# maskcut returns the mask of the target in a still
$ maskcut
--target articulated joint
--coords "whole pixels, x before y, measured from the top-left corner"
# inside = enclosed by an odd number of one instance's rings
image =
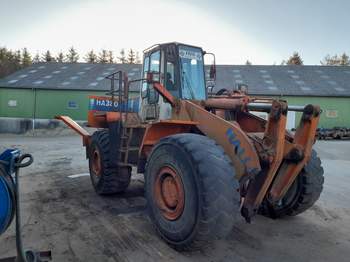
[[[279,120],[281,115],[287,115],[288,110],[288,106],[286,102],[281,100],[279,101],[274,101],[271,108],[270,116],[275,120]]]
[[[297,145],[294,146],[287,154],[284,158],[289,161],[295,163],[297,163],[304,159],[304,155],[303,148]]]

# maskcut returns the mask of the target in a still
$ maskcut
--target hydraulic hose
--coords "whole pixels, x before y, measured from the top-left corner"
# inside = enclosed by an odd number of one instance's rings
[[[32,155],[28,154],[23,154],[16,160],[15,165],[15,188],[16,210],[16,243],[17,253],[16,262],[36,262],[38,261],[36,256],[34,252],[30,250],[24,252],[22,240],[21,227],[21,222],[20,201],[20,197],[19,190],[20,186],[19,179],[19,169],[30,165],[33,163],[33,159]],[[28,159],[28,161],[24,162],[22,162],[26,159]]]
[[[13,154],[8,161],[0,160],[0,164],[8,167],[8,175],[13,183],[12,184],[14,190],[13,197],[14,206],[16,217],[16,244],[17,256],[3,259],[0,259],[0,262],[7,262],[11,261],[20,262],[42,262],[51,260],[51,251],[36,252],[31,250],[24,251],[22,239],[21,228],[21,222],[20,199],[20,187],[19,174],[20,168],[27,167],[33,163],[33,158],[31,154],[26,154],[20,155],[18,150],[14,156]],[[14,178],[11,176],[14,172]]]

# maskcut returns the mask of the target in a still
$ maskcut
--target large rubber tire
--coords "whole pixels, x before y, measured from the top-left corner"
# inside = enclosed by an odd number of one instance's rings
[[[236,191],[239,187],[238,181],[234,178],[235,172],[228,157],[225,154],[223,149],[212,140],[207,137],[200,135],[186,133],[169,136],[160,140],[158,144],[154,147],[149,157],[146,165],[145,180],[145,187],[149,213],[151,219],[160,235],[165,241],[178,250],[191,249],[197,249],[207,244],[212,240],[226,236],[231,230],[235,221],[242,219],[239,210],[240,194]],[[184,200],[183,211],[174,219],[167,218],[164,213],[164,209],[159,207],[158,201],[155,190],[157,186],[156,182],[160,171],[165,168],[170,168],[175,171],[183,186]]]
[[[129,167],[117,168],[112,166],[110,162],[110,153],[109,134],[108,130],[95,131],[91,138],[91,144],[89,148],[89,164],[90,176],[92,184],[96,192],[101,195],[105,195],[119,193],[124,191],[129,185],[131,178],[131,168]]]
[[[266,199],[260,209],[260,213],[265,216],[273,218],[281,218],[287,216],[295,216],[305,211],[314,205],[314,203],[318,200],[323,189],[324,179],[324,172],[320,159],[317,155],[316,151],[312,150],[312,154],[310,159],[287,192],[285,196],[278,205],[272,206]]]

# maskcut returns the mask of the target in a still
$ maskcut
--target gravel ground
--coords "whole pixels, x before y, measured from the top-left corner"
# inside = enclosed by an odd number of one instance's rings
[[[109,197],[97,196],[92,188],[88,175],[69,179],[70,175],[88,173],[88,166],[80,137],[58,133],[57,136],[10,136],[0,135],[0,148],[17,147],[26,152],[33,154],[35,161],[33,165],[23,170],[21,174],[22,217],[24,241],[26,247],[44,250],[52,249],[53,261],[223,261],[349,261],[350,251],[350,141],[319,141],[315,147],[321,157],[325,171],[325,184],[323,194],[315,206],[299,216],[280,220],[273,220],[256,215],[251,224],[241,223],[236,225],[227,238],[216,242],[208,249],[192,252],[179,253],[160,240],[148,219],[145,208],[146,202],[143,196],[143,177],[137,174],[133,175],[132,184],[125,193]],[[13,224],[8,231],[0,237],[0,257],[15,255],[15,238]]]

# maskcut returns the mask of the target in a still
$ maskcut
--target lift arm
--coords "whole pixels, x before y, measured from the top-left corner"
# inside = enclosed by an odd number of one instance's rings
[[[90,134],[90,133],[80,126],[78,123],[68,116],[56,116],[55,118],[59,120],[62,120],[65,124],[71,128],[80,135],[82,136],[83,141],[83,145],[86,146],[89,144],[91,135]]]

